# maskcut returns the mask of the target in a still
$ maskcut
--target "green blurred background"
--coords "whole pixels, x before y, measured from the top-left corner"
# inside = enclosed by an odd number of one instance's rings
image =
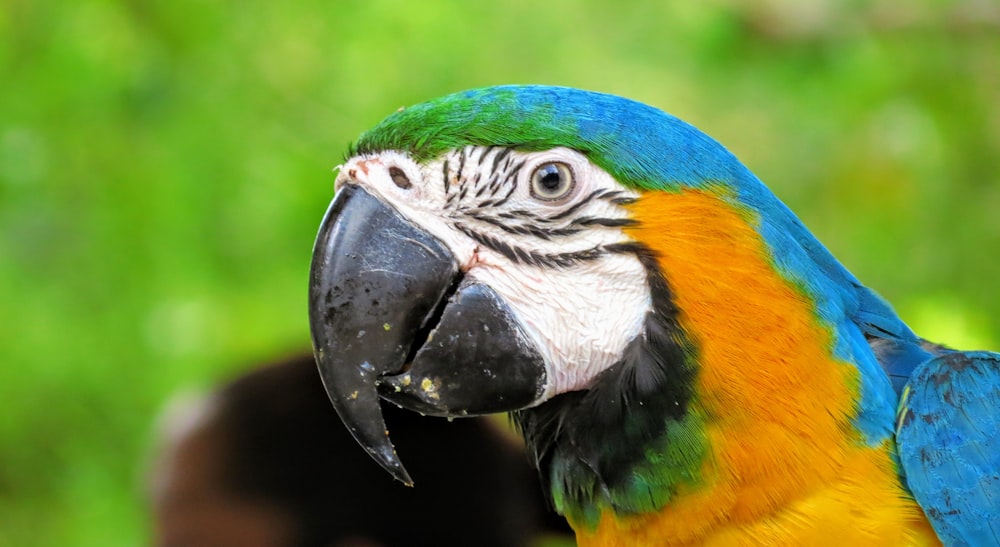
[[[504,83],[550,83],[618,93],[655,105],[698,125],[738,154],[860,278],[891,300],[906,320],[927,337],[958,345],[1000,349],[1000,288],[1000,6],[995,2],[837,1],[589,2],[549,1],[254,1],[0,0],[0,545],[143,545],[148,537],[143,481],[155,417],[171,394],[184,387],[208,385],[258,361],[308,346],[305,294],[312,238],[332,193],[333,173],[349,141],[397,107],[467,87]]]

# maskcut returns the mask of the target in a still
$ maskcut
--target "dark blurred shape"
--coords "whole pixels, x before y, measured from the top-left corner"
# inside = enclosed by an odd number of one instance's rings
[[[394,481],[357,445],[340,422],[322,388],[311,354],[257,369],[225,385],[208,398],[188,404],[172,414],[173,432],[169,432],[153,476],[154,544],[164,547],[197,546],[300,546],[509,546],[528,545],[544,533],[570,534],[562,518],[547,509],[534,471],[529,467],[521,448],[492,421],[480,417],[454,421],[425,417],[387,405],[384,418],[417,484],[412,489]]]

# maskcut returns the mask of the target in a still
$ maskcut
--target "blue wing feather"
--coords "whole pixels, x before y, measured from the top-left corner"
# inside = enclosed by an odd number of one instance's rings
[[[946,352],[917,366],[904,390],[899,409],[896,436],[898,456],[912,494],[924,510],[945,545],[1000,545],[1000,354],[985,352]]]
[[[898,398],[902,396],[904,388],[909,381],[918,366],[937,356],[956,352],[946,347],[915,337],[911,341],[898,338],[869,338],[870,347],[890,380]]]

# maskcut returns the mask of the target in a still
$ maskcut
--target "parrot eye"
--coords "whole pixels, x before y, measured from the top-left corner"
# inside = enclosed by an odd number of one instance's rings
[[[531,195],[537,199],[545,201],[553,201],[563,198],[571,192],[575,185],[573,173],[569,166],[563,163],[555,162],[547,162],[538,166],[531,175]]]

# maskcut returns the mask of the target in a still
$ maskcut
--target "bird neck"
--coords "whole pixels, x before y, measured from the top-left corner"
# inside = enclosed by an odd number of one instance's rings
[[[681,465],[686,480],[673,482],[670,496],[656,500],[660,507],[638,513],[603,509],[597,526],[576,522],[580,544],[597,544],[609,538],[641,545],[665,540],[699,543],[719,534],[735,541],[813,543],[807,534],[820,530],[835,538],[851,525],[847,515],[862,521],[871,514],[870,530],[924,533],[927,529],[897,480],[888,444],[869,445],[852,422],[857,414],[860,380],[857,367],[834,356],[833,330],[819,318],[814,297],[804,288],[791,283],[777,271],[751,210],[738,208],[727,196],[699,189],[676,193],[650,192],[631,207],[638,224],[629,231],[651,250],[670,288],[680,330],[687,335],[696,367],[683,417],[672,419],[660,417],[684,434],[670,434],[651,439],[643,447],[650,455],[632,471],[644,472],[646,463],[664,466]],[[672,455],[694,444],[698,458],[676,458]]]
[[[650,275],[650,292],[657,295],[656,278],[663,282],[643,332],[628,348],[622,361],[601,374],[588,391],[564,394],[516,416],[557,509],[570,519],[580,545],[697,544],[722,537],[738,543],[811,544],[847,534],[858,542],[889,538],[888,543],[913,544],[934,536],[928,524],[898,479],[889,442],[871,443],[857,426],[862,378],[856,365],[835,355],[834,330],[821,319],[815,296],[780,274],[758,230],[753,211],[738,208],[725,195],[695,190],[677,193],[651,192],[630,207],[638,225],[629,229]],[[643,342],[651,336],[665,341],[662,345]]]
[[[656,510],[665,505],[682,485],[696,481],[707,451],[699,413],[691,411],[696,377],[695,348],[679,324],[679,314],[654,253],[642,244],[631,244],[621,250],[633,253],[644,266],[652,304],[644,323],[642,334],[631,341],[618,362],[601,373],[587,390],[562,394],[537,407],[520,411],[514,415],[543,479],[548,486],[556,509],[581,526],[594,527],[605,510],[623,514],[636,514]]]

